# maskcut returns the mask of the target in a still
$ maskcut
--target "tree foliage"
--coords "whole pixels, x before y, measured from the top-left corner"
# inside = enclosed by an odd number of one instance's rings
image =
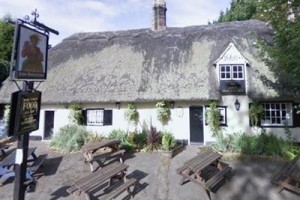
[[[260,45],[262,52],[262,56],[265,63],[274,74],[277,80],[270,80],[267,76],[262,76],[262,78],[267,85],[276,89],[282,94],[292,96],[300,96],[300,19],[299,15],[300,11],[300,1],[296,0],[269,0],[267,1],[259,1],[257,18],[267,22],[274,30],[273,44],[271,45],[261,41]]]
[[[13,41],[14,29],[12,25],[4,23],[9,19],[11,19],[11,18],[8,14],[1,19],[0,20],[0,84],[8,77],[9,73],[9,71],[11,56]]]
[[[225,11],[220,11],[220,14],[218,19],[212,22],[214,23],[218,23],[232,21],[242,21],[252,19],[254,19],[257,12],[256,10],[257,8],[257,0],[232,0],[230,4],[230,8]]]

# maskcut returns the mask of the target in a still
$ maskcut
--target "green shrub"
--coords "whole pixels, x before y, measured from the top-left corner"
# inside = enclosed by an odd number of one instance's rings
[[[126,132],[122,130],[118,129],[119,130],[113,130],[109,133],[108,138],[111,139],[116,139],[120,140],[121,144],[120,143],[122,149],[128,150],[132,150],[134,147],[135,146],[131,143],[130,143],[127,132]]]
[[[282,157],[286,159],[290,160],[300,154],[300,147],[288,140],[285,140],[271,133],[266,133],[264,129],[259,135],[248,135],[244,133],[234,133],[225,137],[217,137],[216,142],[213,146],[215,150],[222,151],[228,151],[246,154],[247,155],[256,155],[277,156]]]
[[[299,155],[300,155],[300,146],[296,145],[292,145],[286,144],[284,147],[287,149],[283,150],[283,157],[287,160],[292,160]]]
[[[220,112],[218,106],[217,108],[217,103],[215,101],[211,101],[210,105],[209,103],[209,108],[206,110],[205,115],[208,125],[211,131],[213,137],[218,137],[219,134],[222,134],[222,130],[220,126]]]
[[[145,130],[141,131],[143,132],[137,134],[136,137],[136,144],[138,149],[142,149],[146,147],[147,145],[147,133],[149,133]]]
[[[215,134],[216,142],[211,146],[218,151],[225,152],[223,151],[229,150],[230,137],[225,138],[222,133],[220,133],[216,135]]]
[[[174,137],[172,133],[167,132],[163,132],[162,135],[162,149],[166,151],[170,151],[171,150],[175,147],[176,143],[175,137]]]
[[[81,106],[78,104],[72,104],[70,107],[71,110],[69,114],[69,118],[72,124],[73,123],[74,123],[78,125],[83,125],[84,123],[84,117],[83,115]]]
[[[103,134],[94,133],[90,133],[88,136],[87,140],[89,141],[87,142],[93,142],[91,143],[96,142],[98,142],[103,140],[104,138],[105,140],[105,136],[101,135]]]
[[[54,135],[50,143],[50,146],[60,151],[65,153],[80,150],[82,146],[88,139],[90,133],[82,126],[77,126],[79,125],[71,124],[73,125],[69,125],[62,127],[56,135]]]

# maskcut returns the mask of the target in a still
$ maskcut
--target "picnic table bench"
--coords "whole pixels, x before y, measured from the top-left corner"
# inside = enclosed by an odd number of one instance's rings
[[[179,183],[180,186],[186,181],[190,181],[198,184],[205,193],[208,199],[211,199],[210,193],[215,186],[222,180],[224,180],[225,175],[231,171],[231,167],[227,164],[220,161],[221,155],[217,153],[210,151],[203,151],[196,156],[192,158],[185,162],[183,166],[180,167],[176,170],[178,174],[182,176],[182,178]]]
[[[66,191],[69,193],[74,195],[76,199],[84,199],[89,200],[92,198],[94,199],[96,197],[92,197],[92,194],[96,190],[106,184],[110,187],[111,185],[112,179],[116,178],[120,180],[123,179],[123,182],[116,187],[110,192],[106,194],[102,194],[98,199],[112,199],[116,197],[126,190],[131,198],[133,198],[133,195],[130,189],[131,186],[135,186],[137,180],[133,178],[129,179],[126,179],[125,172],[129,166],[119,162],[115,162],[102,168],[74,182],[74,184]]]
[[[5,148],[6,150],[9,146],[5,144],[0,144],[0,147],[1,155],[4,156],[6,155]]]
[[[288,189],[300,194],[300,156],[299,156],[295,158],[291,161],[292,162],[287,163],[273,175],[272,180],[274,183],[278,185],[277,190],[278,193],[282,191],[284,189]]]
[[[82,151],[84,157],[84,161],[89,163],[90,164],[90,168],[93,173],[94,169],[93,164],[95,161],[98,162],[100,168],[102,167],[103,163],[107,160],[114,158],[118,158],[121,163],[123,163],[123,155],[125,154],[125,150],[123,149],[119,149],[120,141],[116,139],[112,139],[110,140],[106,140],[98,142],[86,144],[82,147],[81,151]],[[110,152],[106,152],[99,155],[94,154],[100,149],[104,149],[106,148],[110,148],[111,150]]]
[[[47,157],[47,154],[36,156],[35,152],[36,148],[37,147],[33,147],[28,149],[28,166],[26,170],[26,177],[28,184],[27,182],[28,185],[36,183],[36,179],[33,176],[42,165],[44,161]],[[16,159],[16,149],[13,149],[15,150],[11,153],[0,162],[0,179],[6,179],[10,177],[15,177],[14,167]]]

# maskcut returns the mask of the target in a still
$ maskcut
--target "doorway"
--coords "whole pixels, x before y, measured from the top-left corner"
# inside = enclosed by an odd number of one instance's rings
[[[190,107],[190,142],[193,143],[204,143],[204,137],[203,118],[203,107],[201,106],[196,106],[194,107]]]
[[[45,111],[45,121],[44,128],[45,126],[44,131],[44,140],[50,139],[51,137],[54,126],[54,111]]]

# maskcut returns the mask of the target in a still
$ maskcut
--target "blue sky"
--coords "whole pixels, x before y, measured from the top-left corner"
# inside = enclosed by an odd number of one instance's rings
[[[153,0],[0,0],[0,18],[9,13],[13,18],[18,18],[22,19],[25,15],[30,15],[33,10],[37,9],[40,16],[37,20],[60,32],[59,36],[50,33],[50,44],[54,45],[58,43],[63,39],[75,33],[80,32],[111,31],[132,29],[147,28],[151,28],[152,12],[152,4]],[[167,5],[167,27],[181,27],[195,25],[203,25],[217,18],[221,10],[224,10],[229,7],[230,0],[165,0]]]

